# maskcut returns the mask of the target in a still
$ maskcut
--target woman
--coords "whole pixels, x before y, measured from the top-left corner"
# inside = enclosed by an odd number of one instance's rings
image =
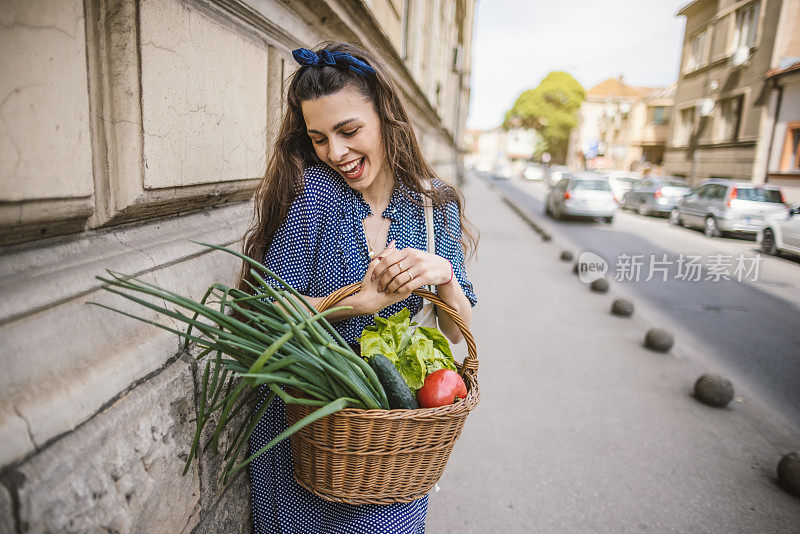
[[[361,280],[362,290],[338,303],[352,308],[327,316],[345,340],[358,350],[357,340],[365,326],[372,324],[375,313],[385,318],[408,306],[413,316],[422,306],[421,299],[410,292],[425,285],[436,285],[438,295],[468,323],[476,298],[463,266],[466,244],[473,251],[476,241],[466,224],[458,192],[438,179],[423,158],[396,88],[373,57],[359,47],[336,43],[316,52],[300,49],[292,53],[302,67],[291,77],[287,97],[287,108],[264,179],[256,194],[256,222],[245,236],[244,253],[262,262],[315,305],[334,290]],[[428,496],[409,503],[355,506],[328,502],[303,489],[293,480],[289,443],[286,439],[253,462],[250,469],[255,532],[316,533],[423,533]],[[286,428],[284,404],[276,398],[257,426],[250,443],[251,454]],[[433,202],[436,254],[426,252],[426,233],[422,194]],[[462,340],[460,330],[446,314],[439,314],[439,328],[454,344]],[[244,290],[251,279],[245,268],[239,287]]]

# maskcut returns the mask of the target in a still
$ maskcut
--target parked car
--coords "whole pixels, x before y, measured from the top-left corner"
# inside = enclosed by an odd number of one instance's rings
[[[556,219],[560,219],[566,216],[601,218],[607,223],[611,223],[617,207],[611,188],[607,180],[594,174],[581,174],[583,175],[564,177],[549,191],[545,203],[545,213]]]
[[[785,215],[786,209],[780,188],[769,185],[755,185],[750,182],[731,182],[727,180],[708,179],[701,182],[691,193],[680,200],[670,213],[671,224],[702,228],[707,236],[716,237],[725,232],[733,232],[756,233],[763,227],[765,216],[776,214]]]
[[[672,209],[683,196],[690,193],[691,189],[686,182],[676,177],[668,176],[648,176],[630,190],[624,194],[620,202],[622,208],[635,210],[642,215],[661,214],[665,215],[670,213]]]
[[[527,164],[524,168],[522,172],[522,177],[527,180],[532,181],[539,181],[543,180],[547,176],[544,170],[541,166],[534,164]]]
[[[506,164],[497,165],[495,169],[494,175],[496,179],[503,180],[510,180],[513,175],[513,170],[510,164],[506,163]]]
[[[623,198],[624,194],[638,184],[641,179],[641,175],[628,171],[607,171],[602,173],[608,180],[616,199],[619,201]]]
[[[555,165],[557,166],[552,166],[547,169],[546,185],[549,187],[552,187],[562,179],[562,178],[572,176],[572,175],[565,166]]]
[[[778,255],[782,252],[791,252],[800,255],[800,204],[797,204],[785,214],[769,214],[765,216],[765,223],[757,233],[757,241],[760,243],[761,251],[767,254]]]

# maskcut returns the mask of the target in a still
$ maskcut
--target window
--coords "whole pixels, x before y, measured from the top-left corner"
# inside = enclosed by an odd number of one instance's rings
[[[783,203],[784,201],[780,190],[757,188],[738,188],[736,191],[736,198],[742,200],[771,203]]]
[[[717,139],[721,141],[728,141],[737,139],[739,128],[741,115],[742,101],[742,95],[726,99],[721,102],[720,113],[718,120]]]
[[[707,30],[704,30],[692,36],[689,47],[689,53],[687,59],[686,70],[691,71],[700,67],[705,63],[707,34]]]
[[[783,152],[781,157],[780,166],[780,171],[787,172],[796,172],[800,171],[800,121],[787,123],[787,126]]]
[[[609,191],[611,190],[608,182],[601,180],[579,180],[574,183],[573,190],[577,191],[580,190],[605,191]]]
[[[713,199],[719,200],[724,198],[727,194],[728,186],[720,184],[714,184],[710,193],[709,192],[708,198]]]
[[[649,122],[655,125],[663,125],[668,123],[670,118],[670,107],[664,106],[653,106],[648,108],[649,116]]]
[[[760,2],[755,2],[736,11],[736,25],[734,37],[734,50],[745,47],[749,48],[753,46],[755,42],[758,25],[760,6]]]
[[[684,146],[689,145],[693,131],[694,115],[694,107],[690,107],[681,110],[675,134],[675,146]]]

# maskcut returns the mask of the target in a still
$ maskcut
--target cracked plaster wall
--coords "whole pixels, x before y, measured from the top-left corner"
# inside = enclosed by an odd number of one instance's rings
[[[179,351],[178,337],[87,303],[100,302],[149,317],[146,310],[100,290],[93,277],[107,268],[142,276],[147,280],[198,299],[211,282],[234,283],[239,264],[223,253],[202,251],[185,239],[235,246],[250,221],[253,206],[247,202],[212,208],[210,195],[234,195],[262,172],[267,150],[267,120],[281,104],[281,81],[291,70],[283,64],[286,52],[220,20],[211,0],[177,0],[14,0],[0,3],[0,66],[14,75],[2,77],[0,115],[0,198],[27,200],[61,195],[82,197],[80,205],[61,200],[18,205],[19,221],[89,217],[93,206],[109,204],[109,217],[95,215],[80,232],[79,221],[66,229],[77,234],[2,251],[0,261],[0,445],[0,532],[110,531],[151,532],[156,524],[172,532],[243,532],[249,530],[247,479],[242,477],[226,490],[215,480],[220,466],[211,459],[196,465],[185,478],[175,472],[192,431],[188,423],[197,389],[196,371]],[[424,113],[415,120],[428,157],[446,179],[451,179],[452,146]],[[289,34],[310,46],[312,28],[283,2],[263,2],[260,9]],[[124,209],[145,222],[101,228]],[[24,144],[25,158],[7,158],[13,142]],[[178,212],[189,207],[203,211],[147,221],[148,217]],[[108,145],[90,141],[88,129],[97,127]],[[107,174],[110,181],[106,189],[93,183]],[[98,116],[89,117],[90,102]],[[102,68],[92,71],[95,58]]]
[[[14,201],[34,199],[89,197],[93,191],[91,156],[83,2],[79,0],[32,0],[24,1],[0,1],[0,87],[0,201]]]
[[[267,49],[225,28],[193,9],[172,0],[145,0],[140,3],[142,83],[142,111],[144,131],[145,188],[158,188],[261,177],[265,168],[267,99]]]

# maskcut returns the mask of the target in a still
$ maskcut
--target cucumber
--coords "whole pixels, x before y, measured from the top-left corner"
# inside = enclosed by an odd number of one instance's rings
[[[387,398],[390,409],[419,409],[418,403],[407,384],[391,361],[384,354],[374,354],[369,359],[369,364],[375,372],[386,393]]]

